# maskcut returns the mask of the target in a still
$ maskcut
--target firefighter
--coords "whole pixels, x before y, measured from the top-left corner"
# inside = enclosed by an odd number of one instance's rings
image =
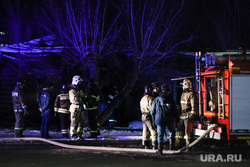
[[[96,137],[101,134],[100,133],[99,127],[97,123],[97,119],[98,111],[100,108],[100,96],[98,90],[98,88],[96,82],[92,79],[90,79],[87,87],[86,96],[86,100],[84,106],[84,108],[87,112],[88,119],[90,131],[90,134],[88,138],[98,138]]]
[[[158,142],[158,150],[155,154],[162,155],[164,144],[164,135],[167,136],[166,130],[166,126],[170,132],[170,144],[169,148],[174,150],[173,146],[175,145],[175,131],[176,117],[177,111],[176,104],[171,95],[170,94],[171,89],[170,85],[164,84],[161,87],[161,92],[157,98],[155,98],[152,104],[151,110],[151,114],[154,121],[157,126]]]
[[[23,89],[25,85],[25,80],[23,79],[19,79],[16,85],[16,86],[12,92],[13,107],[15,115],[16,122],[15,123],[14,133],[14,137],[23,137],[23,132],[24,120],[24,116],[27,115],[27,106],[24,99],[24,93]]]
[[[62,85],[61,93],[57,96],[54,105],[54,109],[55,113],[59,113],[60,124],[61,128],[62,137],[64,138],[68,138],[69,136],[68,134],[69,130],[69,126],[70,112],[69,110],[70,106],[69,93],[68,89],[66,85]]]
[[[180,122],[178,123],[176,137],[176,146],[180,148],[181,146],[182,148],[185,142],[187,147],[193,139],[194,136],[193,131],[194,118],[196,114],[197,105],[196,101],[196,97],[194,92],[192,88],[192,82],[188,79],[184,79],[182,83],[183,92],[181,96],[180,102],[181,106],[181,111]],[[184,140],[184,135],[186,138],[186,140]]]
[[[42,90],[41,94],[39,98],[38,104],[39,106],[39,110],[41,113],[42,118],[41,129],[41,137],[44,138],[51,138],[51,136],[49,136],[49,125],[52,113],[54,112],[54,101],[53,84],[49,83],[50,84],[46,84],[46,85]]]
[[[82,134],[83,134],[84,120],[84,113],[83,106],[84,94],[81,86],[83,81],[81,77],[79,75],[75,75],[72,79],[72,82],[71,87],[69,93],[69,98],[71,103],[70,108],[71,117],[70,118],[71,122],[70,127],[70,136],[72,140],[79,140],[83,139]]]
[[[141,119],[143,123],[143,130],[142,141],[142,145],[146,147],[144,148],[147,149],[150,147],[150,137],[151,135],[153,149],[156,149],[157,141],[157,137],[156,128],[152,120],[152,118],[150,112],[150,111],[154,98],[152,94],[153,92],[153,87],[150,85],[146,85],[145,88],[144,96],[142,98],[140,102],[140,106],[142,115]]]

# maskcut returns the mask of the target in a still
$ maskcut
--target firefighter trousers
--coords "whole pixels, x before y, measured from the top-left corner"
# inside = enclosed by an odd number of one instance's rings
[[[97,121],[98,110],[87,110],[88,113],[87,113],[89,125],[90,131],[91,129],[90,136],[91,137],[97,137],[98,134],[99,136],[100,132],[98,128]]]
[[[188,145],[192,142],[194,137],[193,130],[194,120],[190,119],[181,119],[177,126],[176,141],[176,146],[179,148],[184,146],[186,142],[186,145]],[[186,136],[186,139],[183,138]]]
[[[60,120],[61,132],[63,137],[68,137],[69,128],[70,118],[70,114],[64,113],[59,113]]]
[[[153,120],[145,120],[147,121],[143,121],[143,126],[142,141],[144,146],[144,141],[149,141],[151,136],[152,139],[152,143],[156,141],[157,139],[157,135],[156,128],[153,126],[152,121]]]
[[[77,108],[73,111],[71,111],[71,115],[70,119],[71,119],[70,129],[70,133],[71,137],[74,136],[82,135],[83,131],[84,123],[84,113],[82,109],[81,108]]]
[[[41,137],[44,138],[49,138],[49,126],[51,115],[51,114],[50,110],[47,110],[41,113],[42,118],[41,127]]]
[[[15,121],[16,119],[15,124],[14,133],[14,137],[22,137],[23,135],[23,130],[24,122],[23,115],[24,113],[22,109],[16,109],[14,110],[15,114]]]

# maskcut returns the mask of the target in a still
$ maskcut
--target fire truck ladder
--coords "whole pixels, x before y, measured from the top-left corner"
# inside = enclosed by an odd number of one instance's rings
[[[198,104],[199,116],[203,115],[202,114],[201,105],[201,99],[200,101],[201,95],[201,76],[200,78],[201,72],[201,52],[196,52],[195,57],[195,70],[196,80],[198,84],[197,87],[198,85]]]
[[[224,103],[224,96],[223,91],[224,93],[223,81],[223,77],[219,77],[221,78],[218,78],[218,85],[217,83],[218,87],[218,109],[219,119],[225,119]]]

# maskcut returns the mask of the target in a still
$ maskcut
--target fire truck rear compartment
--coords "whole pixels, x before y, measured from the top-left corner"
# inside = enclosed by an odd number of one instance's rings
[[[230,134],[237,133],[245,134],[249,134],[250,132],[250,76],[248,75],[239,75],[235,74],[230,76],[230,105],[230,130]]]

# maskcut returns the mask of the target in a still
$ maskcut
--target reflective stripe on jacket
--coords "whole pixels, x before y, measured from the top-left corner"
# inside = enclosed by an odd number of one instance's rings
[[[62,113],[70,113],[69,111],[70,105],[69,94],[59,94],[56,98],[54,105],[54,108],[55,112]]]
[[[196,107],[196,99],[195,95],[193,91],[184,91],[181,96],[180,102],[181,106],[181,110],[186,112],[190,112],[195,113],[197,108]]]

